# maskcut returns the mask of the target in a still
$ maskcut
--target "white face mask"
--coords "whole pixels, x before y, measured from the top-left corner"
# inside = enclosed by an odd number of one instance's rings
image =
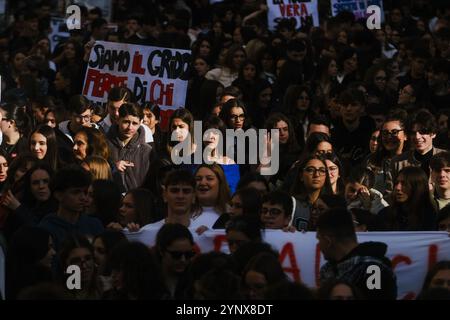
[[[189,130],[185,128],[176,128],[174,131],[176,135],[177,140],[180,141],[184,141],[187,137],[189,133]]]

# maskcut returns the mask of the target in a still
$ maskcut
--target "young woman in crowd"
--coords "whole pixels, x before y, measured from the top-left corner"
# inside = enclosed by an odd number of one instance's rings
[[[59,273],[63,286],[66,287],[68,292],[72,295],[74,299],[81,300],[98,300],[101,296],[101,286],[98,280],[97,274],[97,270],[94,259],[94,250],[92,245],[86,237],[81,235],[69,235],[63,242],[59,254],[59,261],[61,269]],[[66,285],[70,273],[66,273],[67,268],[72,265],[75,265],[79,267],[81,272],[81,289],[77,290],[69,290]]]
[[[147,246],[138,242],[134,242],[121,241],[113,249],[107,262],[110,266],[111,270],[112,288],[104,293],[102,297],[103,300],[159,300],[168,297],[167,291],[165,287],[161,267]]]
[[[113,178],[110,164],[108,162],[106,159],[99,156],[88,156],[82,161],[81,166],[92,174],[93,180],[113,180]]]
[[[109,159],[109,155],[110,153],[108,145],[105,138],[105,135],[97,129],[89,127],[81,127],[77,132],[74,137],[74,142],[73,149],[74,157],[80,162],[84,161],[88,156],[96,156],[100,157],[104,159]]]
[[[263,228],[260,216],[245,215],[234,217],[228,221],[225,228],[227,241],[229,248],[230,253],[233,254],[243,245],[250,242],[254,243],[258,243],[262,242],[262,236]]]
[[[370,169],[364,168],[355,168],[350,174],[346,181],[344,197],[347,203],[347,208],[351,209],[355,208],[368,210],[373,214],[377,214],[386,207],[388,206],[388,204],[383,197],[383,196],[378,190],[374,189],[374,180],[375,182],[374,174]]]
[[[98,179],[94,179],[88,190],[88,194],[89,202],[87,206],[87,212],[101,221],[103,226],[107,226],[111,223],[116,221],[119,216],[119,211],[122,205],[122,196],[120,188],[111,180]]]
[[[46,125],[40,125],[32,132],[30,138],[29,143],[30,147],[30,151],[38,160],[42,160],[47,163],[55,172],[58,168],[59,163],[58,158],[58,150],[56,136],[53,128]]]
[[[281,186],[289,170],[295,162],[300,157],[301,150],[297,142],[293,126],[288,117],[281,113],[274,113],[267,119],[265,127],[269,132],[273,129],[278,129],[279,133],[279,169],[277,173],[270,178],[270,182],[275,186]]]
[[[314,208],[318,205],[318,201],[321,195],[328,194],[332,194],[331,185],[326,162],[322,158],[318,158],[315,156],[310,156],[296,165],[294,172],[296,172],[296,179],[290,191],[291,195],[296,198],[296,209],[294,212],[290,225],[294,226],[298,231],[307,230],[310,226],[310,222]]]
[[[260,300],[264,298],[265,291],[269,286],[287,279],[287,277],[279,261],[278,256],[268,253],[260,253],[251,259],[245,268],[242,275],[244,293],[247,298],[251,300]]]
[[[424,171],[419,167],[405,167],[400,171],[394,184],[394,189],[392,193],[392,201],[390,206],[382,210],[378,215],[381,229],[389,231],[431,231],[436,230],[436,213],[430,199],[428,178]]]
[[[230,192],[226,178],[220,165],[216,164],[209,165],[203,164],[198,167],[194,175],[196,182],[196,195],[202,210],[201,214],[195,218],[198,224],[203,225],[211,229],[214,228],[219,228],[223,229],[225,225],[224,217],[220,219],[226,211],[226,206],[230,199]]]
[[[249,188],[238,189],[233,195],[229,203],[228,214],[230,218],[234,218],[238,216],[248,216],[259,217],[261,209],[262,204],[261,199],[261,192],[254,188],[248,187]]]
[[[128,242],[125,236],[122,232],[113,230],[107,230],[95,237],[93,241],[94,253],[94,259],[98,273],[99,282],[101,283],[101,292],[105,292],[112,289],[112,279],[111,272],[112,274],[111,261],[111,254],[114,248],[119,244],[123,242]]]
[[[322,157],[324,158],[327,165],[328,172],[331,186],[333,194],[342,195],[344,194],[345,185],[344,180],[345,174],[343,171],[343,167],[338,157],[335,153],[325,153]]]

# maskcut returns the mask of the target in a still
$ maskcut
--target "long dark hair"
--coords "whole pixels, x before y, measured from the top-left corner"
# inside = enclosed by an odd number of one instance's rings
[[[47,150],[45,156],[42,160],[48,163],[55,172],[58,167],[58,149],[56,135],[54,129],[46,125],[39,125],[30,135],[29,140],[29,144],[31,149],[31,138],[33,134],[38,133],[42,135],[46,138]]]
[[[300,199],[307,199],[308,192],[301,177],[303,175],[303,171],[309,161],[313,160],[317,160],[321,161],[326,169],[325,181],[324,185],[321,189],[320,196],[324,194],[332,194],[332,190],[330,180],[326,163],[322,157],[312,156],[308,156],[302,161],[296,163],[294,172],[296,173],[296,179],[291,189],[290,194]]]
[[[395,190],[392,194],[392,204],[389,211],[388,224],[391,230],[400,230],[401,228],[398,215],[401,211],[407,213],[407,222],[406,229],[410,231],[422,231],[426,220],[426,215],[431,214],[435,214],[430,198],[428,178],[425,172],[419,167],[413,167],[411,166],[401,169],[397,177],[402,176],[404,179],[404,184],[409,192],[407,201],[404,205],[397,203],[394,196]]]
[[[29,170],[27,172],[24,176],[23,179],[24,183],[23,202],[25,204],[31,208],[35,207],[37,205],[37,201],[33,194],[32,195],[31,186],[31,177],[34,172],[38,170],[42,170],[47,172],[49,176],[50,181],[52,177],[54,172],[50,166],[47,163],[43,162],[39,162]],[[45,202],[49,202],[52,198],[52,194],[49,199]]]
[[[272,113],[266,121],[265,126],[266,129],[269,130],[274,129],[277,123],[281,121],[284,121],[288,126],[289,140],[288,138],[287,144],[287,148],[288,152],[298,152],[300,148],[297,142],[296,136],[293,125],[292,124],[288,117],[281,113],[277,112],[278,113]]]
[[[21,107],[15,104],[8,103],[0,107],[5,112],[3,115],[3,120],[14,121],[16,127],[19,133],[24,137],[28,137],[30,130],[31,122],[30,118],[27,113],[25,107]]]

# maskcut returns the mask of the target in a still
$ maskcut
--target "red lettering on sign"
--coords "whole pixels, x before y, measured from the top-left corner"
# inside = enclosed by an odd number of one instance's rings
[[[222,245],[224,243],[228,240],[226,240],[226,235],[218,235],[214,237],[213,241],[214,247],[214,251],[219,252],[221,251]]]
[[[320,267],[321,255],[321,251],[318,243],[317,242],[315,253],[315,269],[314,267],[315,273],[315,282],[317,287],[321,286],[320,285]]]
[[[412,262],[411,258],[407,256],[401,255],[395,255],[391,260],[392,265],[392,269],[395,270],[396,266],[401,263],[406,263],[404,264],[410,265]],[[409,292],[400,300],[411,300],[415,298],[416,294],[413,292]]]
[[[437,261],[437,257],[438,247],[436,244],[433,244],[429,246],[428,251],[428,270],[430,270],[434,265]]]
[[[280,253],[279,260],[282,266],[286,256],[289,260],[290,267],[283,267],[284,272],[287,273],[292,273],[294,281],[299,282],[301,281],[300,272],[300,270],[297,263],[294,251],[294,248],[292,243],[288,242],[283,247]]]
[[[307,17],[308,13],[307,7],[305,3],[302,3],[301,6],[301,16],[305,16],[306,15]]]
[[[145,72],[145,70],[146,69],[142,68],[142,60],[143,56],[137,52],[134,54],[132,68],[132,72],[136,74],[141,74],[142,76]]]
[[[172,83],[166,85],[160,80],[156,80],[151,83],[150,90],[150,101],[155,103],[159,105],[170,106],[174,105],[173,104],[173,92],[174,84]]]
[[[91,96],[101,98],[103,98],[105,94],[113,87],[120,86],[126,86],[128,77],[126,76],[115,76],[111,74],[107,73],[101,73],[99,70],[89,69],[87,72],[86,80],[83,92],[83,95],[88,95],[89,88],[92,84]]]
[[[167,109],[169,110],[161,110],[160,113],[161,118],[160,127],[163,132],[167,132],[168,130],[169,119],[175,110],[171,109]]]

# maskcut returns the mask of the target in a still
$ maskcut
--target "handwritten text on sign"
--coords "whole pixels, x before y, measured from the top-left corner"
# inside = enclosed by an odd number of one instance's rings
[[[398,293],[398,299],[414,299],[420,291],[427,272],[438,260],[450,260],[450,239],[448,233],[444,232],[366,232],[357,234],[359,242],[375,241],[387,243],[388,247],[387,255],[390,259],[397,277]],[[314,232],[300,233],[289,233],[272,230],[265,230],[265,241],[280,253],[280,260],[284,270],[291,279],[302,282],[311,287],[316,287],[319,282],[320,267],[326,262],[322,255]],[[229,253],[226,237],[223,231],[207,231],[200,237],[193,231],[197,252],[221,251]],[[136,233],[125,233],[129,240],[142,242],[150,246],[154,245],[158,229],[144,229]]]
[[[295,20],[296,24],[296,29],[306,25],[313,26],[319,26],[319,22],[318,7],[317,0],[267,0],[268,12],[268,24],[270,30],[275,30],[279,21],[283,19],[291,19]]]
[[[116,86],[127,86],[133,93],[139,103],[150,101],[159,105],[162,110],[184,107],[187,87],[188,71],[191,58],[191,51],[164,48],[98,41],[92,49],[87,69],[83,91],[84,95],[94,102],[106,102],[108,90]]]

